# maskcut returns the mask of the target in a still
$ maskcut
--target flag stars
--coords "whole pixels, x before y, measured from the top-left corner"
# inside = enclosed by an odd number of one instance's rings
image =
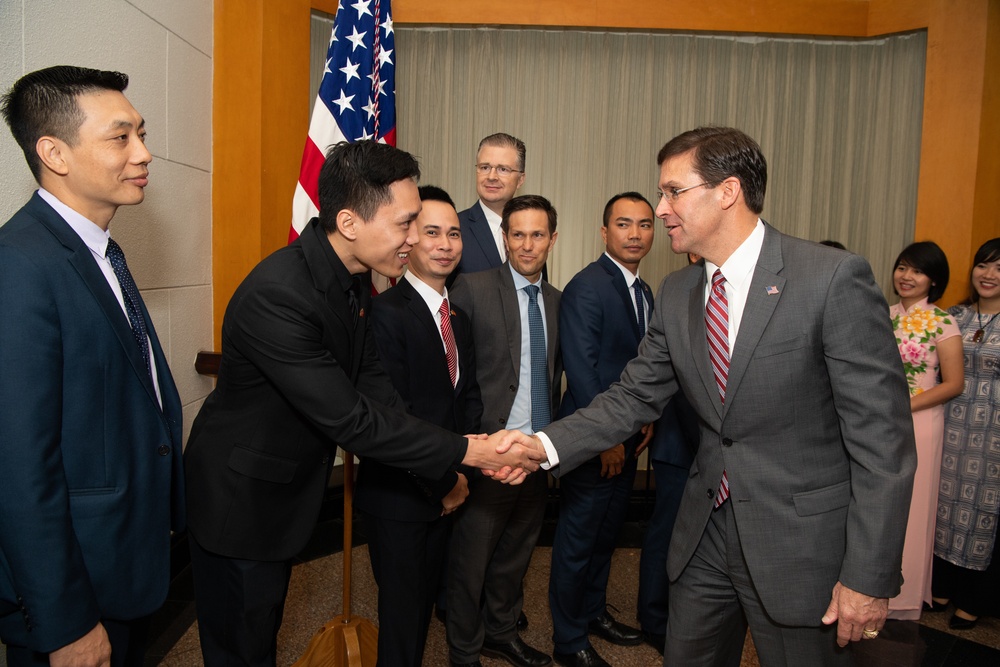
[[[370,96],[368,99],[368,104],[361,109],[366,112],[368,116],[368,121],[375,117],[376,113],[376,108],[373,100]]]
[[[357,26],[352,26],[353,34],[346,37],[352,44],[352,53],[359,47],[367,50],[367,46],[364,42],[364,38],[367,33],[366,32],[358,33]]]
[[[360,79],[358,72],[359,64],[352,63],[348,57],[345,67],[339,68],[339,71],[343,73],[346,78],[345,83],[349,83],[353,77]],[[328,73],[329,69],[327,69]]]
[[[385,89],[386,81],[380,79],[378,83],[378,91],[379,95],[387,95]],[[375,78],[374,80],[374,73],[368,75],[367,78],[372,81],[374,87]]]
[[[369,8],[372,0],[359,0],[354,4],[350,6],[358,11],[358,20],[360,21],[365,14],[372,16],[372,14]]]
[[[340,115],[342,115],[345,110],[349,109],[353,111],[353,107],[351,103],[355,95],[346,96],[343,89],[341,89],[340,98],[332,101],[333,103],[338,105]]]
[[[386,20],[382,23],[381,27],[384,29],[386,38],[393,33],[393,23],[391,17],[388,13],[386,16]]]
[[[378,54],[379,64],[380,68],[387,64],[392,65],[391,55],[393,51],[392,49],[384,50],[386,49],[380,49]]]
[[[333,59],[331,58],[326,59],[326,63],[324,71],[324,76],[327,74],[332,74],[332,70],[330,69],[330,65]]]

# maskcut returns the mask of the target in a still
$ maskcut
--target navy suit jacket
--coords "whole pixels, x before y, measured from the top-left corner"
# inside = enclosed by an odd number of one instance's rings
[[[478,199],[470,208],[462,211],[458,214],[460,223],[463,246],[461,259],[455,273],[469,273],[476,272],[499,266],[503,263],[490,228]]]
[[[168,589],[170,531],[183,529],[181,450],[182,418],[180,400],[148,312],[142,304],[160,386],[162,410],[124,312],[88,247],[55,210],[36,194],[0,230],[0,482],[0,639],[46,653],[84,636],[102,617],[126,620],[148,615],[162,605]]]
[[[451,322],[458,352],[459,379],[456,387],[452,385],[438,327],[426,303],[410,282],[405,279],[373,299],[371,321],[380,360],[408,413],[448,430],[460,434],[479,433],[483,407],[476,378],[475,357],[469,320],[464,313],[451,304]],[[365,457],[359,468],[354,505],[363,511],[385,518],[403,521],[433,521],[441,516],[441,501],[454,487],[458,479],[455,468],[439,479],[430,480]],[[474,473],[463,466],[462,472],[468,477]]]
[[[599,259],[586,266],[569,281],[564,290],[559,312],[560,324],[560,341],[567,384],[558,417],[564,417],[587,405],[619,378],[624,367],[637,353],[638,346],[644,332],[639,331],[632,300],[631,289],[618,266],[607,255],[602,254]],[[652,311],[653,297],[650,287],[642,282],[644,300]]]

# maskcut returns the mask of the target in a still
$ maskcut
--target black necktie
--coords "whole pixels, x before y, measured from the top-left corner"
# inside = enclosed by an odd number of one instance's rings
[[[146,325],[141,310],[139,292],[128,268],[123,251],[113,239],[109,238],[106,254],[112,266],[120,286],[128,318],[134,338],[145,363],[147,372],[151,375],[150,368],[149,348]]]
[[[645,322],[644,299],[641,281],[636,277],[633,283],[636,305],[637,322],[640,336],[641,338],[645,332]]]

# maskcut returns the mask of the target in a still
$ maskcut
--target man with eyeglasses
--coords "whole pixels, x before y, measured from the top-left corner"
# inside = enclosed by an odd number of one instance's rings
[[[668,142],[659,153],[661,197],[655,213],[663,220],[674,252],[694,252],[705,259],[665,278],[637,357],[625,369],[620,380],[586,407],[538,432],[554,474],[564,474],[657,417],[679,386],[699,417],[701,439],[673,531],[667,565],[671,584],[664,665],[738,667],[748,625],[762,665],[853,665],[852,642],[876,637],[885,622],[889,599],[899,592],[902,548],[916,458],[907,388],[882,294],[864,258],[785,235],[760,220],[768,171],[757,142],[733,128],[706,127],[686,132]]]
[[[455,274],[476,272],[499,266],[507,259],[501,228],[501,218],[504,206],[513,198],[525,179],[525,144],[519,139],[507,133],[495,133],[482,139],[478,149],[475,167],[478,201],[469,208],[459,213],[463,245],[463,255]]]

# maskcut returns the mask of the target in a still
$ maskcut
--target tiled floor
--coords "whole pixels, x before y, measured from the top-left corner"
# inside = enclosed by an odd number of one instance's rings
[[[927,614],[920,625],[910,622],[891,622],[879,639],[858,644],[865,649],[857,662],[865,667],[925,666],[930,667],[1000,667],[1000,619],[982,619],[975,629],[960,634],[947,631],[948,614]],[[314,633],[328,620],[342,612],[342,556],[338,553],[299,564],[294,569],[284,622],[279,638],[278,666],[291,665],[303,651]],[[521,635],[528,643],[546,652],[551,652],[551,622],[547,601],[547,585],[551,548],[537,547],[525,581],[525,610],[531,624]],[[633,622],[637,591],[639,549],[621,548],[616,552],[608,594],[608,602],[622,611],[616,617],[625,622]],[[353,613],[376,622],[376,592],[365,546],[353,548]],[[659,667],[661,657],[649,646],[618,647],[594,638],[595,649],[615,667]],[[166,652],[159,664],[171,667],[201,666],[196,622]],[[424,667],[442,667],[448,664],[443,625],[436,619],[432,619],[424,663]],[[759,665],[749,639],[741,665],[751,667]],[[176,624],[183,625],[192,621],[192,611],[177,617]],[[498,667],[507,663],[486,658],[482,660],[484,667]]]

